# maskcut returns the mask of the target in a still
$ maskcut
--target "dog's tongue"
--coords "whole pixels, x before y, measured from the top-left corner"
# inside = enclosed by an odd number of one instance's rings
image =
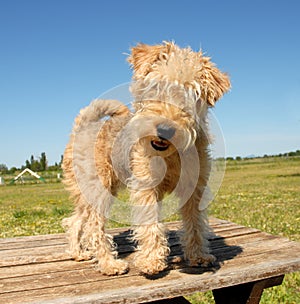
[[[164,151],[168,148],[169,144],[166,142],[162,140],[155,140],[151,141],[151,144],[154,149],[160,151]]]
[[[164,147],[168,146],[168,144],[161,140],[154,140],[153,142],[156,146],[160,147]]]

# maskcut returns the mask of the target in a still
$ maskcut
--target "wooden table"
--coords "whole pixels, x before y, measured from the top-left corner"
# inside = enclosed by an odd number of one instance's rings
[[[79,303],[179,303],[189,303],[183,296],[196,292],[213,291],[216,303],[228,304],[243,303],[253,304],[258,303],[264,288],[281,284],[285,274],[300,270],[300,243],[289,241],[288,239],[267,234],[258,230],[241,226],[227,221],[216,219],[209,219],[214,232],[209,239],[213,254],[218,258],[218,263],[211,268],[190,268],[178,258],[182,254],[178,236],[179,222],[167,224],[170,230],[169,237],[171,252],[168,269],[159,275],[149,278],[139,275],[134,267],[125,275],[113,277],[108,277],[100,274],[94,268],[94,264],[90,262],[73,262],[66,253],[67,243],[65,234],[34,236],[6,239],[0,239],[0,303]],[[110,231],[118,244],[119,255],[131,262],[134,246],[129,240],[130,231],[126,229],[113,229]]]

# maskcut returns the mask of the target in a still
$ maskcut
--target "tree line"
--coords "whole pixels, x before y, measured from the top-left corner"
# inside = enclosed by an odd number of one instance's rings
[[[37,172],[50,171],[56,171],[61,170],[62,160],[63,162],[63,157],[61,154],[61,160],[57,163],[56,161],[54,165],[48,165],[48,162],[47,157],[45,152],[42,152],[40,156],[40,157],[35,158],[32,154],[30,158],[26,160],[24,165],[20,168],[13,167],[9,169],[6,164],[0,164],[0,174],[13,174],[17,171],[23,170],[27,168],[32,170],[33,171]]]
[[[300,156],[300,150],[296,150],[296,151],[271,155],[265,154],[262,156],[254,156],[246,157],[236,156],[235,158],[233,157],[228,157],[225,159],[229,161],[234,160],[238,161],[245,160],[255,158],[275,158],[273,157],[284,158],[291,157]]]
[[[50,166],[48,165],[48,161],[45,152],[42,152],[40,158],[39,156],[36,160],[32,154],[30,158],[30,159],[25,161],[25,165],[24,165],[20,168],[13,167],[9,169],[8,168],[5,164],[0,164],[0,174],[13,174],[17,171],[23,170],[26,168],[28,168],[36,172],[40,172],[49,170],[50,171],[56,171],[61,170],[61,167],[63,159],[63,155],[61,155],[61,158],[59,162],[55,162],[55,164]],[[297,150],[293,152],[282,153],[274,155],[255,156],[251,157],[242,157],[238,156],[234,158],[235,157],[228,157],[225,159],[229,161],[234,160],[238,160],[236,161],[253,158],[257,158],[280,157],[289,157],[300,156],[300,150]]]
[[[45,152],[42,152],[40,157],[38,158],[40,159],[35,159],[33,155],[31,155],[30,160],[31,161],[27,160],[25,162],[25,168],[28,168],[32,170],[33,171],[46,171],[48,167],[48,163],[47,158]]]

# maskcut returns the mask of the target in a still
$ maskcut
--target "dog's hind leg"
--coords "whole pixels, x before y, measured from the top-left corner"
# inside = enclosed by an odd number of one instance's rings
[[[77,261],[87,260],[93,258],[97,261],[97,269],[102,273],[108,275],[114,275],[126,273],[128,269],[128,262],[118,259],[117,258],[117,251],[111,235],[105,233],[105,226],[106,218],[97,210],[92,206],[86,203],[82,204],[77,207],[73,216],[65,220],[64,223],[68,228],[70,247],[70,253],[73,259]]]
[[[88,247],[88,242],[84,234],[84,230],[85,225],[88,220],[90,212],[89,208],[85,208],[88,207],[84,205],[76,206],[74,214],[70,217],[63,220],[63,225],[66,229],[68,233],[69,245],[69,252],[72,258],[77,261],[90,260],[93,256],[93,252]]]
[[[97,262],[97,268],[102,274],[109,275],[114,275],[123,274],[128,271],[128,264],[125,260],[117,259],[117,249],[112,236],[106,233],[105,232],[105,222],[106,220],[104,216],[100,215],[95,211],[91,216],[89,223],[91,231],[91,245],[96,251],[95,255]]]

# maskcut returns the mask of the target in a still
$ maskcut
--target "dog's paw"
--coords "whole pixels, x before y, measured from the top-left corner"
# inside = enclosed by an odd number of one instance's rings
[[[96,269],[102,273],[102,274],[110,276],[119,275],[121,275],[127,273],[129,269],[128,264],[126,261],[119,259],[112,259],[104,261],[99,261],[97,267],[96,265]]]
[[[76,261],[79,262],[91,260],[93,257],[89,254],[81,254],[79,255],[71,257]]]
[[[193,267],[199,266],[200,265],[204,267],[207,267],[211,265],[216,261],[216,257],[215,256],[211,254],[204,253],[199,256],[195,257],[190,257],[189,260],[189,265]]]
[[[75,251],[73,250],[72,252],[68,251],[68,252],[73,260],[78,261],[76,262],[87,261],[93,259],[93,255],[92,252],[88,251],[89,250],[84,251],[80,250]]]
[[[153,259],[141,259],[141,258],[135,261],[135,265],[142,274],[151,276],[159,273],[166,269],[168,265],[167,264],[165,260]]]

